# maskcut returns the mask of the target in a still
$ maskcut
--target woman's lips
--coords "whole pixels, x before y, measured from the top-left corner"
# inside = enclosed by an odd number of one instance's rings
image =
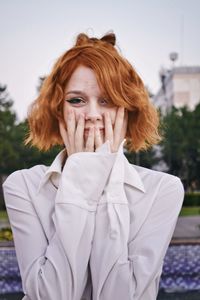
[[[89,134],[89,128],[85,128],[84,130],[84,134],[87,135]],[[104,128],[99,128],[100,133],[103,134],[104,132]]]

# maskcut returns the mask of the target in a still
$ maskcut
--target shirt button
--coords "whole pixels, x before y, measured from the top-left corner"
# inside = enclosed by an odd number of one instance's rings
[[[118,232],[116,230],[112,230],[110,233],[110,238],[115,240],[116,238],[117,240]]]
[[[93,201],[94,200],[90,200],[86,203],[91,207],[91,209],[95,211],[97,207],[97,202]]]

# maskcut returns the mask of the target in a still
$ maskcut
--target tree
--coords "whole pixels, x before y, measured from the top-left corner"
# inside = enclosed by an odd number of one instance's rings
[[[14,150],[12,146],[11,139],[12,132],[15,125],[16,119],[16,115],[12,110],[13,101],[11,100],[7,91],[7,87],[2,85],[0,85],[0,187],[1,185],[0,192],[0,196],[1,200],[3,198],[2,185],[3,179],[3,175],[7,173],[9,167],[16,158],[17,154]]]
[[[180,108],[178,109],[173,107],[171,111],[167,115],[163,117],[163,121],[165,125],[165,138],[162,143],[162,148],[163,158],[169,168],[169,172],[180,177],[184,183],[186,188],[192,188],[195,184],[197,189],[200,184],[199,180],[200,176],[200,134],[199,136],[200,128],[200,104],[196,106],[195,111],[191,111],[186,107]]]
[[[156,148],[154,147],[151,148],[145,151],[141,151],[136,153],[135,152],[131,152],[125,151],[125,155],[129,162],[133,164],[139,165],[143,167],[150,168],[154,168],[157,163],[158,165],[158,163],[160,159],[161,158],[156,155]]]
[[[2,187],[3,179],[11,173],[18,169],[29,168],[33,166],[38,164],[42,164],[49,165],[55,157],[57,153],[61,150],[61,146],[54,147],[49,151],[45,152],[41,152],[34,147],[24,145],[24,139],[27,134],[28,130],[27,120],[17,123],[17,117],[13,109],[13,101],[11,100],[7,91],[7,87],[0,85],[0,187],[0,208],[5,208],[3,200],[3,194]]]

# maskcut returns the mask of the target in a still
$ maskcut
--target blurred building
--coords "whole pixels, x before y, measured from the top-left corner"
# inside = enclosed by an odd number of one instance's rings
[[[170,70],[162,69],[160,73],[161,86],[157,94],[153,97],[153,101],[156,107],[161,109],[161,112],[165,114],[166,112],[170,111],[171,107],[174,106],[178,108],[185,106],[192,110],[193,110],[198,103],[200,103],[200,66],[180,66],[178,67],[174,67]]]

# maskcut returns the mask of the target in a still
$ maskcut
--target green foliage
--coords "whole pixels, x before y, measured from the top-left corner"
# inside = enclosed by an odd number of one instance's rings
[[[5,174],[9,168],[9,165],[14,161],[15,161],[17,155],[14,150],[12,146],[13,129],[15,125],[16,119],[16,114],[12,111],[12,107],[13,103],[8,94],[6,90],[6,86],[1,86],[0,84],[0,172],[1,174]]]
[[[155,148],[150,148],[149,150],[145,151],[141,151],[137,153],[133,152],[125,152],[125,155],[129,162],[133,164],[139,165],[147,168],[151,168],[159,162],[160,158],[156,156],[156,153]]]
[[[0,86],[0,209],[5,208],[5,206],[2,201],[3,197],[2,184],[3,180],[3,176],[8,175],[16,170],[25,168],[29,168],[35,165],[39,164],[50,165],[53,160],[57,154],[62,148],[58,146],[53,148],[47,152],[39,152],[36,148],[24,145],[24,139],[27,134],[28,130],[27,120],[17,123],[17,118],[12,108],[14,102],[10,99],[6,90],[6,86]]]
[[[14,151],[19,154],[18,155],[15,162],[16,166],[12,165],[15,170],[18,169],[29,168],[35,165],[39,164],[50,165],[57,154],[61,149],[61,147],[57,146],[46,152],[42,152],[37,149],[37,148],[29,146],[30,145],[26,146],[24,144],[25,135],[26,137],[28,130],[28,126],[27,121],[25,121],[20,123],[13,128],[13,145]],[[13,168],[12,171],[14,171]]]
[[[10,227],[7,227],[0,229],[0,241],[11,241],[13,240],[13,236],[12,231]]]
[[[184,202],[183,201],[183,206],[187,207],[191,207],[200,206],[200,192],[196,192],[194,193],[185,193]]]
[[[189,109],[185,107],[178,109],[174,108],[167,115],[163,117],[163,121],[165,133],[165,138],[161,144],[162,148],[162,153],[163,159],[167,164],[169,169],[169,173],[176,175],[180,177],[184,183],[185,187],[195,190],[200,188],[200,121],[200,103],[193,111],[187,110]]]
[[[0,221],[4,220],[2,221],[8,221],[8,217],[7,212],[6,210],[0,210]]]
[[[6,86],[0,86],[0,174],[7,175],[14,171],[18,169],[29,168],[37,164],[45,164],[49,165],[52,161],[55,156],[62,148],[58,146],[53,148],[49,151],[45,152],[41,152],[34,147],[26,146],[24,144],[24,140],[28,132],[28,127],[27,120],[17,123],[16,114],[12,111],[12,107],[13,103],[10,99],[6,90]]]
[[[186,207],[184,205],[184,208],[183,206],[179,215],[180,216],[199,216],[200,214],[200,206]]]

